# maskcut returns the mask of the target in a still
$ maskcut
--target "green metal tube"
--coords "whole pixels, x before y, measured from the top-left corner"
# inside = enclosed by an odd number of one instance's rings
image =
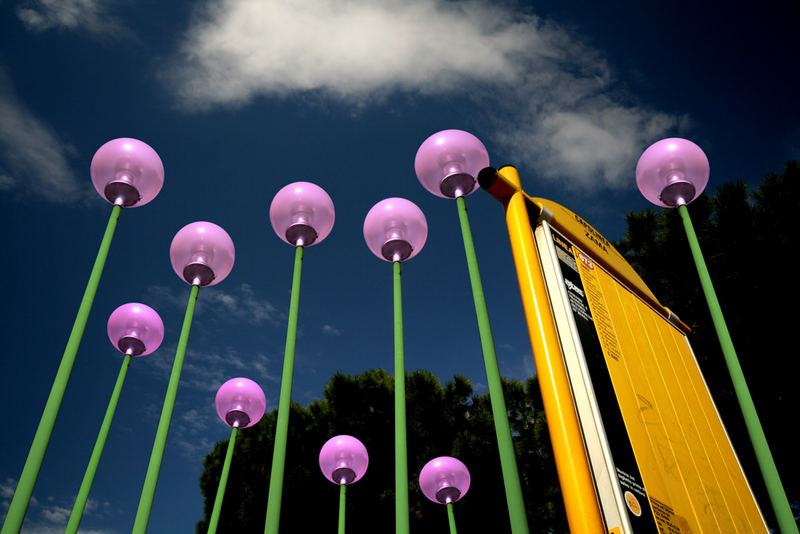
[[[499,451],[511,527],[514,534],[520,534],[529,532],[519,475],[503,392],[496,354],[481,280],[464,197],[456,198],[472,290],[488,384],[491,405]]]
[[[18,534],[21,528],[51,435],[82,338],[112,240],[122,208],[120,205],[114,205],[104,234],[64,352],[42,415],[3,525],[2,534]]]
[[[798,533],[798,529],[758,416],[719,303],[686,205],[679,205],[678,210],[681,217],[712,319],[745,423],[776,518],[781,534]]]
[[[290,409],[298,316],[302,263],[304,252],[304,246],[296,246],[295,256],[285,351],[275,435],[275,439],[268,494],[268,499],[265,526],[265,534],[277,534],[279,530],[282,493],[288,432],[288,425]]]
[[[345,534],[345,502],[346,484],[341,484],[340,487],[339,510],[338,523],[338,534]]]
[[[147,470],[132,532],[134,534],[144,534],[147,529],[159,474],[176,397],[191,326],[199,291],[199,285],[192,285],[169,382]]]
[[[78,530],[86,504],[105,444],[115,412],[123,385],[131,359],[131,354],[126,354],[124,358],[97,438],[84,476],[75,501],[66,529],[64,534],[76,534]]]
[[[215,534],[217,528],[225,491],[237,435],[238,427],[234,426],[232,429],[223,466],[217,491],[207,534]]]
[[[452,502],[446,503],[450,532],[450,534],[457,534],[456,527]]]
[[[408,534],[409,528],[408,481],[407,454],[406,409],[403,326],[402,296],[401,285],[401,262],[395,261],[393,265],[394,325],[394,373],[395,435],[395,492],[396,514],[396,534]]]

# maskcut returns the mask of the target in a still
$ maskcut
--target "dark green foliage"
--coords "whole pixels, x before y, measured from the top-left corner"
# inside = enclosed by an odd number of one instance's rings
[[[719,187],[711,198],[703,195],[689,205],[689,211],[742,368],[790,502],[800,502],[800,471],[796,457],[796,444],[788,435],[794,433],[795,414],[800,403],[798,380],[798,353],[795,339],[800,288],[797,279],[797,249],[800,242],[796,236],[795,222],[800,210],[800,168],[795,161],[786,163],[783,175],[768,174],[754,192],[743,182],[728,183]],[[628,229],[623,240],[615,245],[626,257],[664,305],[676,312],[693,330],[690,340],[723,420],[768,522],[772,523],[772,513],[706,303],[677,210],[648,211],[627,215]]]
[[[790,502],[800,502],[800,469],[796,460],[793,440],[795,412],[800,404],[797,351],[794,338],[800,289],[795,276],[797,240],[793,223],[800,210],[800,168],[797,162],[788,162],[782,175],[769,174],[754,192],[743,181],[721,185],[711,197],[703,195],[688,206],[691,216],[740,360]],[[352,434],[364,442],[371,456],[367,476],[347,490],[347,533],[394,531],[394,443],[393,378],[381,369],[354,376],[335,374],[324,389],[324,398],[305,407],[292,404],[281,519],[282,532],[334,532],[338,510],[338,488],[324,479],[318,468],[319,449],[327,439],[337,434]],[[450,455],[460,459],[469,467],[473,482],[468,494],[454,506],[459,532],[509,532],[508,517],[488,394],[476,395],[469,381],[459,375],[443,386],[431,372],[417,371],[406,376],[411,531],[415,533],[447,532],[445,507],[429,502],[418,489],[418,475],[424,463],[437,456]],[[678,212],[650,210],[627,214],[628,229],[623,240],[615,244],[664,304],[677,313],[693,330],[690,341],[734,445],[769,524],[774,524],[772,513],[717,340]],[[525,383],[504,380],[503,386],[532,533],[568,532],[537,382],[532,378]],[[276,415],[273,411],[254,427],[239,434],[218,532],[243,534],[263,532]],[[218,443],[206,459],[200,485],[205,498],[205,519],[197,525],[197,533],[206,533],[227,442]]]
[[[347,533],[393,532],[394,528],[394,378],[380,368],[355,376],[335,374],[323,390],[324,398],[305,407],[292,404],[281,516],[282,532],[334,532],[338,513],[338,487],[326,480],[318,468],[318,452],[325,441],[336,434],[356,435],[369,450],[370,462],[366,476],[347,490]],[[443,454],[458,457],[468,466],[473,481],[469,491],[455,506],[456,521],[461,532],[510,532],[508,515],[488,394],[476,395],[469,380],[459,375],[443,386],[431,372],[417,371],[406,376],[410,523],[413,533],[439,533],[447,531],[446,509],[423,496],[417,483],[420,470],[427,461]],[[532,532],[567,532],[567,527],[552,458],[538,385],[534,378],[523,384],[518,381],[503,381]],[[255,426],[238,435],[218,533],[263,533],[276,415],[274,411]],[[197,533],[206,532],[227,444],[221,441],[206,458],[200,486],[205,497],[205,519],[197,525]]]

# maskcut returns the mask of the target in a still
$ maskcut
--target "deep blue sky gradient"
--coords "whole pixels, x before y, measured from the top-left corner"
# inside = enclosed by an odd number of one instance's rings
[[[198,482],[204,455],[229,433],[212,408],[215,391],[228,377],[247,376],[263,385],[270,410],[277,407],[294,250],[276,237],[267,220],[270,200],[282,186],[297,180],[313,181],[327,190],[337,209],[334,230],[326,240],[305,250],[293,399],[302,404],[321,397],[321,389],[334,372],[358,373],[377,367],[392,369],[391,267],[370,254],[361,234],[363,218],[374,202],[397,195],[419,204],[429,221],[429,239],[421,254],[403,266],[406,369],[428,368],[445,381],[460,372],[485,392],[485,379],[455,203],[428,194],[414,177],[413,161],[418,145],[430,134],[449,127],[469,130],[485,142],[494,166],[517,164],[527,193],[552,199],[583,216],[611,241],[623,237],[625,213],[649,207],[634,185],[635,156],[624,162],[628,178],[613,183],[575,179],[559,167],[534,160],[502,141],[503,124],[512,132],[536,126],[537,113],[510,113],[497,96],[509,88],[480,78],[478,92],[448,87],[429,92],[389,81],[377,89],[342,97],[324,89],[265,91],[233,106],[211,101],[204,109],[187,109],[179,99],[174,75],[182,41],[199,18],[200,4],[120,1],[103,3],[98,27],[80,13],[77,26],[24,23],[23,8],[47,15],[49,9],[41,2],[4,2],[0,7],[0,219],[3,230],[0,389],[7,420],[0,435],[0,515],[4,512],[25,459],[111,208],[96,195],[89,179],[89,162],[97,147],[115,137],[134,137],[148,142],[161,156],[167,173],[163,191],[150,205],[123,211],[91,315],[23,530],[33,534],[63,531],[122,359],[105,336],[107,316],[123,302],[142,301],[160,312],[167,330],[161,350],[132,363],[80,532],[109,534],[127,532],[132,524],[190,288],[172,272],[167,252],[174,233],[190,221],[209,220],[227,229],[236,246],[236,263],[230,277],[214,288],[202,289],[150,525],[152,533],[192,532],[203,511]],[[511,18],[536,15],[542,27],[554,27],[597,57],[614,79],[592,95],[625,106],[677,118],[670,127],[641,143],[638,153],[663,136],[687,136],[702,146],[711,161],[711,186],[738,178],[753,184],[788,160],[799,158],[797,8],[769,1],[744,9],[721,3],[663,2],[546,2],[496,5]],[[467,199],[502,375],[523,380],[535,372],[500,205],[482,190]],[[54,145],[58,168],[48,175],[39,164]],[[512,98],[544,91],[534,84],[512,90]],[[466,14],[487,4],[461,3]],[[238,2],[219,3],[222,13]],[[570,72],[568,60],[555,70]]]

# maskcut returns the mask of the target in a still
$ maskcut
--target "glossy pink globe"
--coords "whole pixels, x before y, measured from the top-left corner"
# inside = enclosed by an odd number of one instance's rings
[[[687,204],[702,193],[707,184],[710,172],[708,159],[702,150],[691,141],[680,138],[667,138],[655,143],[645,150],[637,163],[636,172],[637,185],[642,194],[653,204],[664,207],[674,207]]]
[[[455,502],[464,496],[470,487],[470,475],[465,465],[458,459],[447,456],[442,456],[429,461],[420,472],[419,481],[420,487],[424,495],[432,501],[443,504]]]
[[[452,129],[438,132],[426,139],[418,149],[415,160],[415,171],[420,182],[428,191],[440,197],[451,198],[468,195],[478,187],[477,178],[479,172],[490,164],[487,150],[478,138],[471,134],[461,130]]]
[[[215,403],[217,412],[220,418],[231,427],[246,428],[253,426],[261,419],[264,414],[266,406],[265,394],[260,386],[252,380],[240,377],[228,380],[220,387],[216,395]]]
[[[140,303],[127,303],[115,309],[109,317],[107,325],[107,333],[112,344],[120,351],[135,357],[148,355],[157,350],[163,340],[164,334],[164,325],[158,313],[148,306]]]
[[[426,219],[420,208],[415,204],[403,198],[389,198],[379,202],[371,208],[364,220],[363,231],[365,240],[369,248],[377,257],[391,262],[404,261],[413,257],[420,252],[426,241],[428,230]]]
[[[319,243],[328,236],[334,223],[335,215],[333,202],[327,193],[317,185],[307,182],[296,182],[285,186],[275,195],[270,207],[270,219],[272,226],[278,237],[293,246],[308,246]]]
[[[170,257],[173,268],[180,278],[193,285],[210,286],[217,284],[226,278],[232,269],[234,263],[235,253],[234,245],[230,237],[221,227],[209,222],[199,221],[187,225],[177,232],[170,245]]]
[[[118,204],[124,207],[137,207],[149,203],[161,190],[164,180],[164,167],[157,153],[147,143],[131,138],[118,138],[107,142],[98,149],[91,162],[90,171],[92,181],[97,192],[112,204]]]
[[[351,484],[361,479],[367,470],[369,460],[366,448],[360,440],[348,435],[338,435],[328,440],[323,446],[320,452],[319,459],[320,468],[327,479],[336,484]]]

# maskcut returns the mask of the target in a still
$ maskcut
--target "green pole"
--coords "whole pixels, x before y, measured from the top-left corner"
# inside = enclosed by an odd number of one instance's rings
[[[446,505],[450,530],[450,534],[457,534],[456,527],[452,502],[448,502]]]
[[[75,501],[66,529],[64,534],[76,534],[83,515],[90,490],[97,471],[98,466],[116,409],[125,378],[131,361],[131,354],[125,354],[105,415],[84,476]]]
[[[496,434],[512,532],[518,534],[529,532],[521,486],[503,392],[496,354],[481,280],[464,197],[460,195],[457,199],[458,210],[479,330],[480,337],[487,377],[490,399]]]
[[[174,408],[180,376],[187,346],[189,334],[199,292],[199,285],[192,285],[169,382],[153,446],[132,532],[134,534],[144,534],[147,529],[164,451],[172,415]]]
[[[341,484],[340,487],[339,510],[338,523],[338,534],[345,534],[345,502],[346,484]]]
[[[291,397],[298,317],[301,274],[304,246],[296,246],[286,342],[275,434],[275,439],[268,494],[268,499],[265,526],[265,534],[277,534],[279,530],[283,480],[284,476],[289,417]]]
[[[225,491],[237,435],[238,427],[234,426],[232,429],[222,470],[211,517],[207,534],[214,534],[217,528]]]
[[[682,204],[677,206],[686,232],[690,247],[713,322],[746,426],[775,515],[781,534],[798,533],[798,529],[760,422],[723,315],[690,218],[687,206]]]
[[[117,204],[113,208],[73,326],[42,415],[3,525],[2,534],[18,534],[22,525],[61,404],[97,289],[122,207]]]
[[[396,534],[408,534],[409,530],[408,480],[407,457],[406,411],[403,328],[402,296],[401,289],[401,262],[396,260],[393,264],[394,310],[394,381],[395,392],[394,396],[395,410],[395,474]]]

